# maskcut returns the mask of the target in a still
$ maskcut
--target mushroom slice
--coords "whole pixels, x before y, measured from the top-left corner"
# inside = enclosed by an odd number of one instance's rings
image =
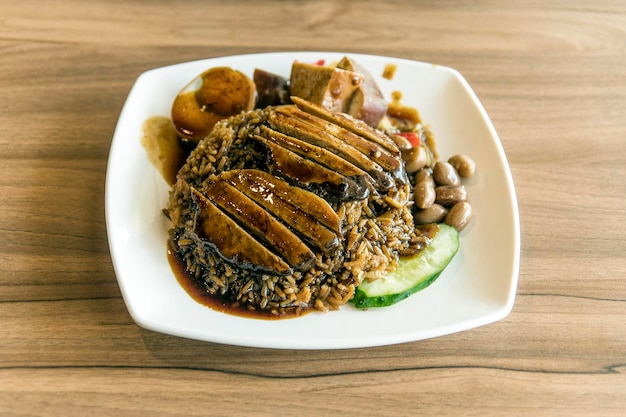
[[[285,134],[293,136],[304,141],[320,147],[323,147],[337,154],[367,172],[375,181],[376,188],[380,190],[387,190],[393,187],[394,182],[390,174],[383,169],[380,165],[370,159],[365,155],[352,146],[348,144],[319,128],[291,117],[278,111],[272,111],[269,116],[269,122],[273,129],[277,130]]]
[[[231,170],[221,174],[223,178],[240,191],[286,224],[307,242],[326,253],[339,248],[339,231],[328,228],[312,215],[305,212],[293,203],[292,194],[300,194],[295,200],[309,199],[309,207],[317,205],[326,205],[325,201],[313,194],[299,188],[290,186],[274,177],[272,181],[268,181],[269,177],[261,170]],[[291,196],[287,197],[285,192],[275,192],[276,188],[282,188],[289,191]],[[323,211],[318,209],[317,213]]]
[[[217,207],[213,203],[194,188],[191,188],[191,196],[196,209],[194,217],[194,232],[200,241],[215,249],[218,254],[227,261],[237,264],[246,269],[258,270],[279,275],[288,275],[293,273],[293,269],[282,259],[267,249],[234,221]]]
[[[258,136],[252,137],[264,144],[268,151],[268,165],[272,172],[289,179],[294,182],[302,185],[302,187],[316,192],[320,197],[339,202],[365,199],[369,194],[369,189],[364,181],[357,182],[326,167],[304,157],[268,139]]]
[[[393,154],[378,143],[367,138],[356,134],[336,124],[323,119],[301,110],[295,106],[281,106],[275,110],[301,121],[312,125],[326,132],[351,145],[380,165],[386,170],[394,173],[402,168],[402,156],[398,149]]]
[[[397,146],[393,140],[383,133],[371,127],[364,122],[342,113],[329,111],[323,107],[302,99],[298,97],[292,96],[291,99],[300,109],[306,112],[338,125],[360,136],[362,136],[375,142],[382,146],[393,154],[399,151]]]
[[[286,260],[288,264],[296,270],[301,271],[310,268],[316,260],[315,255],[307,245],[287,227],[268,212],[222,178],[218,178],[208,182],[204,190],[204,194],[221,209],[236,221],[259,241],[266,244],[276,253]]]

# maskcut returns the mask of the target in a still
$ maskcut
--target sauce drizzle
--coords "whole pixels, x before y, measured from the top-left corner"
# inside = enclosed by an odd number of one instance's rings
[[[311,311],[294,308],[279,311],[262,310],[252,309],[242,304],[235,300],[229,300],[219,295],[210,294],[202,283],[192,277],[186,269],[184,261],[169,247],[167,253],[168,262],[179,284],[189,295],[193,299],[197,302],[216,311],[232,315],[248,318],[271,320],[276,320],[299,317]]]

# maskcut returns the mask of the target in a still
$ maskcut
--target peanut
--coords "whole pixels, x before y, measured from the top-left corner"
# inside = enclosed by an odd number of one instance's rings
[[[445,223],[455,228],[459,231],[463,230],[469,223],[471,219],[472,215],[472,209],[470,204],[466,201],[462,201],[457,203],[450,209],[448,213],[445,217]]]
[[[467,200],[467,193],[463,185],[459,186],[439,186],[435,188],[436,197],[435,202],[445,207],[451,207],[455,204],[459,202]]]
[[[435,165],[433,169],[432,175],[437,185],[456,186],[461,185],[461,180],[459,175],[454,167],[450,163],[446,162],[438,161]]]
[[[415,213],[414,218],[415,223],[419,225],[423,224],[436,223],[442,222],[448,213],[448,210],[444,207],[440,205],[435,203],[428,208],[423,210],[419,210]]]
[[[476,168],[476,164],[471,158],[466,155],[461,154],[457,154],[449,158],[448,162],[451,164],[462,178],[467,178],[471,177],[474,173]]]
[[[429,176],[424,179],[416,184],[413,191],[414,195],[414,200],[417,207],[421,209],[425,209],[430,207],[435,201],[436,196],[435,189],[435,184],[433,178]]]

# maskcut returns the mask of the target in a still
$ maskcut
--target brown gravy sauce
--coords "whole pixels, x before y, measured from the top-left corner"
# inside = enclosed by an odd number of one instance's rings
[[[191,298],[200,304],[219,312],[242,317],[258,319],[275,320],[300,317],[312,311],[311,309],[292,309],[279,312],[273,311],[252,309],[236,301],[226,299],[220,296],[208,293],[203,285],[192,277],[186,269],[185,262],[168,246],[167,255],[170,266],[179,284],[189,295]],[[439,229],[436,224],[422,225],[418,228],[427,239],[432,239]],[[420,253],[400,258],[410,259]]]
[[[392,63],[389,63],[385,65],[382,75],[383,78],[391,80],[394,76],[397,69],[397,65]]]
[[[392,100],[388,104],[387,114],[392,117],[401,121],[405,121],[409,125],[414,126],[421,123],[421,118],[417,109],[413,107],[407,106],[401,103],[402,97],[402,93],[398,91],[393,91],[391,95]]]
[[[184,261],[173,251],[168,246],[167,255],[169,264],[179,284],[195,301],[216,311],[232,315],[248,318],[275,320],[300,317],[312,310],[292,309],[285,310],[279,313],[274,311],[251,309],[244,305],[236,301],[226,299],[218,295],[209,294],[204,286],[190,275],[186,269]]]
[[[154,116],[145,120],[142,126],[142,132],[141,143],[145,150],[148,158],[151,163],[159,172],[170,186],[175,183],[177,173],[184,163],[189,153],[183,146],[179,140],[170,119],[163,116]]]

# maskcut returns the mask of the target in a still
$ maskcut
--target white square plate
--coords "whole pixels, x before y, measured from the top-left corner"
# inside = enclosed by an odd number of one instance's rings
[[[140,143],[142,122],[149,117],[157,115],[168,116],[174,97],[190,80],[205,70],[215,66],[229,66],[251,76],[256,67],[288,77],[293,60],[313,62],[323,59],[328,63],[337,61],[347,54],[319,52],[257,54],[224,57],[174,65],[145,72],[137,79],[122,110],[111,145],[106,178],[106,221],[111,254],[116,274],[127,308],[136,323],[147,329],[188,338],[234,345],[292,349],[332,349],[377,346],[420,340],[466,330],[502,319],[511,311],[517,287],[520,245],[518,208],[510,170],[498,136],[487,114],[469,85],[457,71],[442,66],[388,57],[348,54],[369,70],[389,100],[393,91],[401,91],[403,104],[418,108],[424,122],[430,126],[435,136],[440,157],[446,159],[456,153],[468,154],[477,162],[477,173],[465,183],[475,214],[472,222],[461,234],[461,246],[456,256],[436,282],[426,289],[391,307],[361,311],[348,304],[336,312],[307,314],[301,317],[281,320],[252,319],[217,312],[194,301],[178,283],[167,260],[166,247],[168,222],[161,211],[166,205],[169,189],[159,173],[151,166]],[[395,64],[397,69],[391,81],[381,77],[386,64]]]

